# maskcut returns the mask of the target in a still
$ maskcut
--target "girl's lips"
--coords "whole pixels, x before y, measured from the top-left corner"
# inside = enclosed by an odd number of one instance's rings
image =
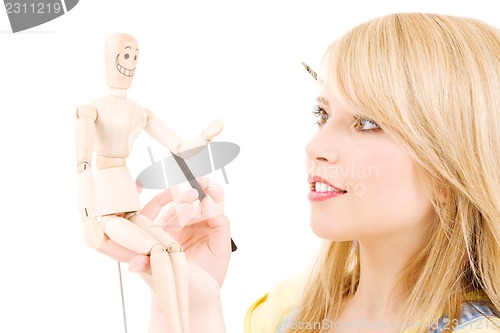
[[[317,188],[316,184],[318,183],[320,184],[324,184],[328,187],[325,190],[323,185],[324,190],[321,192],[325,192],[330,187],[329,191],[333,191],[342,192],[346,193],[347,191],[340,188],[331,184],[324,179],[319,176],[312,176],[312,175],[308,177],[308,181],[310,185],[310,189],[312,190],[316,190]]]
[[[307,198],[311,201],[322,201],[342,195],[348,192],[341,189],[329,183],[321,177],[317,176],[311,176],[307,178],[310,185],[310,191]]]
[[[308,200],[313,201],[323,201],[327,200],[331,198],[337,197],[345,194],[347,192],[322,192],[310,191],[308,195]]]

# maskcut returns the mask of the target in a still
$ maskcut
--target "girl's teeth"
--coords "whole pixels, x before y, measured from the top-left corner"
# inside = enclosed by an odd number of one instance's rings
[[[315,191],[318,192],[341,192],[326,184],[318,182],[316,182],[315,185]]]

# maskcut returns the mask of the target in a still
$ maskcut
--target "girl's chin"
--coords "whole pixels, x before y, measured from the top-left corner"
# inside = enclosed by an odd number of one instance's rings
[[[337,228],[332,228],[332,224],[327,224],[323,221],[315,221],[311,219],[310,227],[314,234],[321,238],[325,240],[336,241],[349,241],[353,239],[352,234],[352,229],[350,233],[349,230],[340,230]]]

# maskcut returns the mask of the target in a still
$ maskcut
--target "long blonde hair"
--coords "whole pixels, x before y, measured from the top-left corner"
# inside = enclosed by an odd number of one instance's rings
[[[500,310],[500,31],[478,20],[431,14],[406,13],[391,15],[375,19],[356,27],[331,45],[326,51],[320,76],[335,91],[349,111],[373,120],[398,142],[405,146],[428,182],[430,199],[436,210],[437,221],[425,247],[411,260],[400,274],[400,280],[408,299],[400,319],[407,323],[422,323],[422,327],[405,327],[411,331],[420,332],[445,314],[451,320],[459,318],[462,303],[467,301],[467,292],[480,293],[496,310]],[[325,318],[334,319],[340,314],[342,302],[355,293],[359,279],[359,258],[353,242],[325,241],[301,300],[295,320],[300,323],[321,323]],[[287,332],[321,332],[320,325],[303,329],[298,324]]]

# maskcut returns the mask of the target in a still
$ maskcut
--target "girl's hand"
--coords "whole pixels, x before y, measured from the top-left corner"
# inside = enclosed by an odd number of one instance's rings
[[[214,278],[221,287],[227,270],[231,251],[231,245],[228,219],[224,214],[224,194],[222,188],[216,184],[210,184],[206,178],[200,178],[199,182],[206,195],[202,202],[198,202],[198,193],[194,188],[182,192],[176,187],[169,188],[157,195],[143,207],[140,213],[153,221],[158,217],[158,222],[183,248],[189,262],[198,266]],[[121,246],[106,237],[104,241],[96,250],[118,261],[129,263],[129,271],[147,273],[149,272],[149,257],[132,251]]]

